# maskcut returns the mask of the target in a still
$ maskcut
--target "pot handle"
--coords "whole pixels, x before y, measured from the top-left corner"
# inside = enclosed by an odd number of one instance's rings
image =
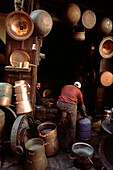
[[[27,162],[30,164],[32,164],[33,161],[32,160],[28,160],[27,158]]]
[[[91,163],[93,166],[93,162],[90,158],[89,156],[88,159]]]
[[[35,152],[28,152],[28,154],[33,156],[34,154],[35,156]]]
[[[43,144],[45,145],[45,146],[49,144],[49,142],[47,142]]]
[[[50,134],[45,134],[43,136],[40,132],[39,135],[40,136],[44,138],[48,136]]]
[[[24,153],[23,147],[19,145],[17,146],[16,147],[16,153],[19,155],[23,155]]]
[[[76,160],[77,158],[77,156],[72,152],[68,154],[69,158],[72,160]]]

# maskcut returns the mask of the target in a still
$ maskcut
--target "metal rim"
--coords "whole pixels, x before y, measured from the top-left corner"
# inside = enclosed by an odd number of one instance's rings
[[[14,39],[16,40],[20,40],[20,41],[28,39],[32,34],[34,30],[34,24],[32,20],[28,14],[26,12],[22,11],[14,11],[10,13],[9,14],[6,18],[6,30],[9,35],[10,36]],[[24,32],[24,34],[19,36],[15,31],[15,29],[12,29],[12,20],[13,20],[15,16],[16,16],[18,20],[22,19],[22,18],[26,20],[22,23],[26,23],[25,24],[27,23],[28,25],[30,24],[29,28],[30,27],[28,32]],[[21,25],[18,26],[20,26],[20,30],[22,30],[21,27]],[[28,22],[28,23],[26,22],[27,20]]]

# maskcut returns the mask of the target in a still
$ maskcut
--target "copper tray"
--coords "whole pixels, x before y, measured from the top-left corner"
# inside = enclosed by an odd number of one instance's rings
[[[16,49],[18,50],[14,50],[10,56],[10,63],[12,66],[17,67],[17,63],[20,62],[22,62],[22,67],[24,63],[26,61],[30,62],[28,61],[30,61],[30,56],[29,55],[25,50],[21,49]]]

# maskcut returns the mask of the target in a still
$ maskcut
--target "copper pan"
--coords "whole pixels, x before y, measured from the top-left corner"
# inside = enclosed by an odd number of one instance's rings
[[[10,58],[10,64],[15,67],[17,67],[17,63],[20,62],[22,62],[22,68],[23,66],[25,61],[29,61],[28,62],[30,61],[30,56],[29,55],[25,50],[21,49],[16,49],[18,50],[15,50],[11,53]]]
[[[85,28],[90,29],[91,29],[95,26],[96,22],[96,16],[94,12],[90,10],[87,10],[83,13],[82,18],[82,24],[83,24]]]
[[[31,112],[32,110],[31,104],[29,100],[22,100],[24,101],[20,101],[15,103],[16,105],[16,114],[20,114],[27,113]]]
[[[14,11],[10,13],[9,14],[6,19],[6,30],[9,35],[14,39],[17,40],[25,40],[29,38],[32,34],[34,29],[34,24],[32,20],[28,14],[26,12],[22,11]]]
[[[43,37],[47,36],[50,32],[52,28],[53,24],[53,21],[51,16],[47,11],[43,10],[34,10],[30,15],[30,16],[32,19],[34,23],[35,29],[35,34],[38,36],[43,38]]]

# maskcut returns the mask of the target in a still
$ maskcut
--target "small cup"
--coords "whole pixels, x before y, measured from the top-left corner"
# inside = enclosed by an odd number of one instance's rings
[[[25,68],[29,68],[29,62],[27,61],[25,61],[23,67]]]
[[[22,68],[22,62],[18,62],[18,64],[17,64],[19,68]]]

